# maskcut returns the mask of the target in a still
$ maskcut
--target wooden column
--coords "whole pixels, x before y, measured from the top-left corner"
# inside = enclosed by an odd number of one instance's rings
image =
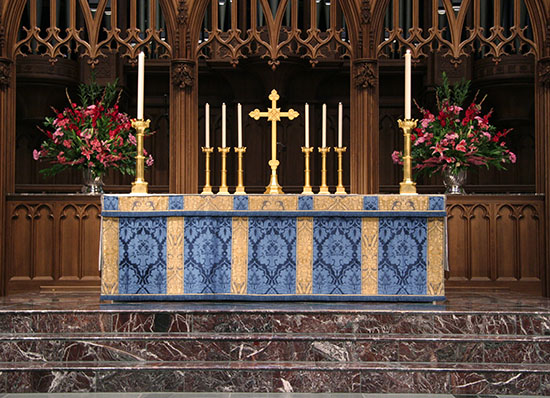
[[[198,87],[196,83],[197,70],[196,61],[188,59],[174,59],[171,64],[171,72],[170,131],[170,193],[198,193],[198,122],[197,118],[198,96]]]

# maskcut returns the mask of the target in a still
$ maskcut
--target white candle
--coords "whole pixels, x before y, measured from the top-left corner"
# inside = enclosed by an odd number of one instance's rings
[[[309,106],[307,102],[305,105],[305,147],[309,147]]]
[[[138,82],[137,105],[137,119],[143,119],[144,99],[144,72],[145,56],[142,50],[138,56]]]
[[[338,147],[341,148],[343,147],[342,143],[343,125],[343,106],[341,102],[339,102],[338,109]]]
[[[405,56],[405,119],[411,119],[411,54],[410,49],[407,49]]]
[[[322,109],[322,147],[325,148],[326,148],[326,104],[323,104]]]
[[[225,148],[226,146],[226,104],[224,103],[222,103],[222,147]]]
[[[210,139],[209,141],[210,134],[209,129],[210,131],[210,108],[208,103],[206,103],[205,108],[205,147],[208,148],[210,147]]]
[[[239,148],[243,147],[242,140],[242,107],[240,103],[238,103],[238,146]]]

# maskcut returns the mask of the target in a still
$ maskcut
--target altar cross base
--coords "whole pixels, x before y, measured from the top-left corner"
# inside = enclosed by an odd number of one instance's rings
[[[279,107],[277,109],[277,102],[280,98],[276,90],[274,88],[268,97],[271,102],[271,108],[268,108],[267,112],[262,112],[258,109],[253,110],[248,115],[258,121],[260,117],[267,117],[267,120],[271,122],[271,136],[272,154],[271,159],[268,163],[271,168],[271,177],[269,185],[266,188],[265,194],[282,194],[283,192],[282,187],[278,184],[277,169],[279,163],[276,152],[277,146],[277,122],[281,120],[281,117],[288,117],[289,121],[299,116],[299,112],[290,109],[286,112],[281,112]]]

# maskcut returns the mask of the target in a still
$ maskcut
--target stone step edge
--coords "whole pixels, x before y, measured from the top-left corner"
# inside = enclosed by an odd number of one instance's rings
[[[399,334],[391,333],[387,334],[319,333],[248,333],[172,332],[103,332],[93,333],[79,332],[67,333],[63,332],[55,333],[0,333],[0,343],[7,342],[48,340],[53,341],[137,341],[142,340],[175,341],[179,340],[198,341],[308,341],[385,342],[401,341],[410,342],[484,342],[507,343],[521,342],[528,343],[550,343],[550,335],[532,335],[490,334],[486,335],[474,334]]]
[[[107,361],[87,362],[83,361],[41,362],[0,362],[0,372],[33,371],[141,371],[145,370],[190,371],[378,371],[431,372],[480,372],[503,373],[539,373],[550,374],[550,364],[545,364],[465,363],[410,362],[327,362],[258,361],[254,362],[228,361],[130,361],[123,362]]]

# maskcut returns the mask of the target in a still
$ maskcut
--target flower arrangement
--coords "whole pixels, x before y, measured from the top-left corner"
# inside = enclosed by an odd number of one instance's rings
[[[460,171],[475,166],[493,166],[499,169],[504,169],[506,164],[516,162],[516,155],[507,148],[505,140],[511,129],[499,131],[489,121],[492,114],[492,110],[483,115],[480,110],[483,100],[477,103],[477,93],[470,105],[464,110],[462,106],[469,92],[470,82],[463,80],[451,86],[445,73],[443,73],[443,85],[436,88],[436,95],[438,111],[436,115],[416,104],[423,116],[418,125],[411,134],[411,153],[413,172],[415,176],[424,173],[430,176],[436,172],[446,170],[455,176]],[[391,156],[394,163],[402,164],[402,152],[394,151]]]
[[[53,117],[46,117],[43,124],[46,129],[39,128],[47,137],[38,149],[33,151],[33,159],[50,162],[51,166],[40,171],[46,175],[54,175],[70,167],[74,167],[84,170],[89,170],[92,176],[102,176],[111,168],[118,169],[122,174],[135,175],[136,138],[132,133],[131,121],[127,114],[120,111],[118,104],[121,91],[117,89],[116,82],[108,84],[104,87],[99,86],[92,76],[92,82],[88,84],[81,84],[78,89],[78,93],[81,105],[74,103],[67,94],[70,105],[60,112],[52,108],[57,115]],[[145,153],[147,166],[151,166],[154,161],[152,156]]]

